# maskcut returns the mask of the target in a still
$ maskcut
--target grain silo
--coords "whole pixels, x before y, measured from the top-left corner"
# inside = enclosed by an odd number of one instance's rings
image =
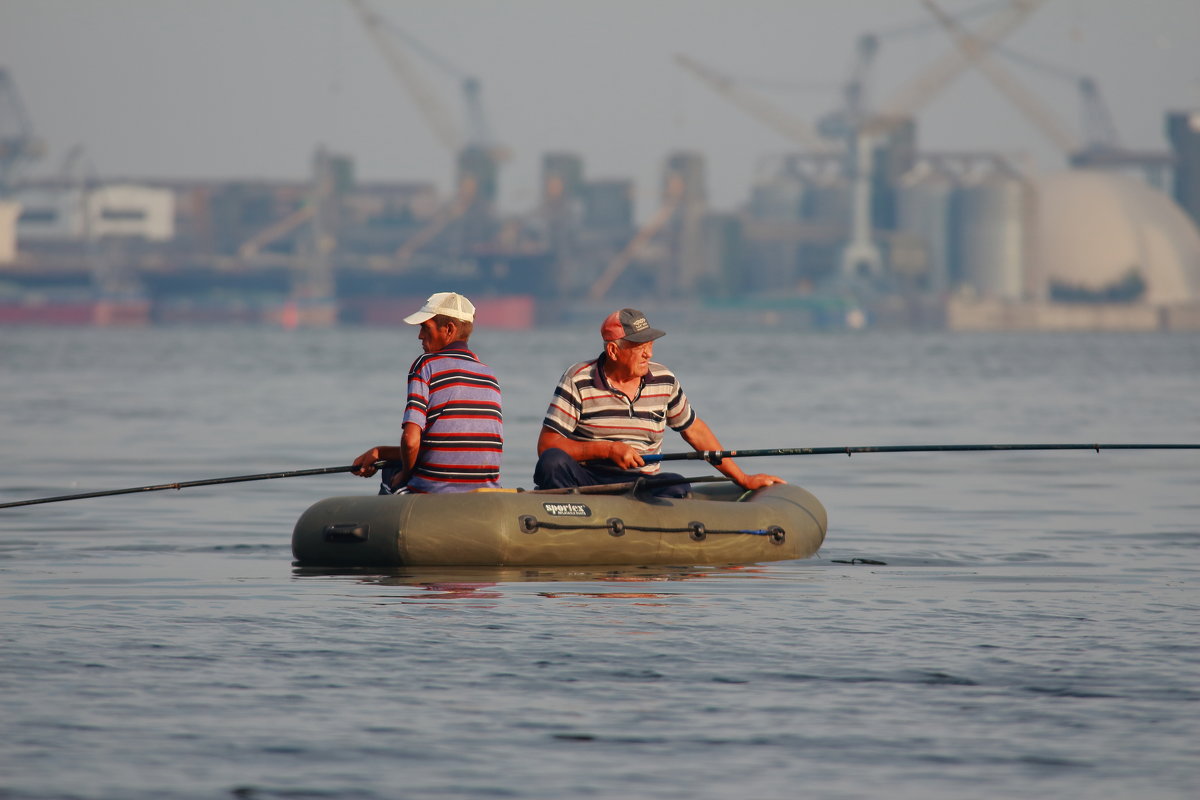
[[[942,295],[955,284],[955,277],[951,270],[954,252],[953,237],[953,206],[956,183],[953,175],[922,162],[900,179],[896,194],[897,208],[897,229],[917,238],[923,246],[926,257],[926,284],[929,291]]]
[[[962,282],[983,297],[1017,300],[1025,296],[1032,287],[1026,277],[1029,229],[1026,222],[1029,211],[1030,193],[1023,179],[1005,170],[994,170],[981,175],[967,177],[955,194],[957,229],[957,270]]]

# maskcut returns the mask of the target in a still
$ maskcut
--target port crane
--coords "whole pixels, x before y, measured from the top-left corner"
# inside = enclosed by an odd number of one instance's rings
[[[1043,72],[1075,83],[1081,101],[1081,135],[1077,135],[1059,115],[1029,91],[992,56],[988,48],[977,46],[974,34],[966,30],[932,0],[922,0],[925,7],[970,61],[993,85],[1003,95],[1076,167],[1107,167],[1136,166],[1147,170],[1168,168],[1173,160],[1170,153],[1134,151],[1122,146],[1114,123],[1096,81],[1090,76],[1079,74],[995,47],[994,51]]]
[[[864,33],[858,37],[850,76],[842,88],[843,107],[826,114],[817,122],[817,129],[822,136],[834,140],[846,139],[869,111],[869,89],[875,61],[881,42],[881,37],[875,33]]]
[[[694,246],[700,231],[700,221],[704,208],[703,194],[690,184],[675,163],[667,167],[661,204],[653,216],[643,224],[625,246],[610,258],[604,269],[588,289],[589,299],[600,300],[611,290],[621,275],[656,236],[673,233],[681,248],[675,258],[676,264],[688,262],[687,249]],[[675,56],[676,62],[713,90],[809,152],[833,155],[839,150],[836,144],[826,139],[805,121],[777,107],[766,98],[719,71],[685,55],[679,54]],[[660,289],[665,290],[673,279],[686,285],[672,288],[690,288],[690,278],[668,271],[659,277]]]
[[[373,43],[410,96],[438,141],[457,158],[458,174],[454,197],[433,216],[428,225],[403,244],[396,252],[396,260],[402,267],[419,250],[434,240],[454,222],[488,214],[496,199],[498,166],[511,157],[510,151],[495,141],[485,112],[480,78],[466,72],[407,32],[387,20],[364,0],[347,0]],[[454,78],[459,84],[464,106],[463,123],[459,122],[410,57],[410,52]]]
[[[866,82],[880,42],[868,36],[859,39],[857,63],[844,91],[846,106],[843,112],[827,116],[815,130],[822,144],[816,147],[809,134],[812,128],[803,123],[784,128],[773,122],[772,118],[784,113],[763,97],[757,95],[753,104],[738,101],[735,95],[746,95],[748,90],[710,80],[704,81],[713,89],[809,151],[826,152],[831,146],[845,152],[846,174],[852,188],[851,233],[842,253],[840,271],[844,277],[854,278],[881,274],[882,257],[872,235],[873,228],[871,179],[877,145],[943,91],[982,53],[995,46],[1049,0],[1012,0],[980,27],[968,43],[949,52],[912,78],[887,101],[872,109],[867,104]]]
[[[677,54],[674,59],[679,65],[690,72],[713,90],[752,116],[757,118],[785,137],[809,151],[830,152],[836,147],[806,122],[781,109],[760,94],[739,84],[728,76],[686,55]]]
[[[407,32],[387,20],[363,0],[348,0],[372,41],[410,95],[438,140],[451,152],[476,151],[484,153],[496,162],[506,161],[511,155],[508,149],[495,141],[484,108],[481,79],[463,70]],[[408,49],[458,81],[464,106],[464,122],[460,124],[409,56]]]
[[[493,141],[482,99],[482,84],[479,78],[466,72],[407,32],[387,20],[363,0],[348,0],[372,41],[411,96],[439,141],[452,152],[456,153],[466,147],[486,148],[493,151],[502,160],[507,152]],[[458,122],[409,57],[406,47],[459,82],[465,109],[465,126]]]
[[[969,44],[949,53],[914,78],[877,113],[867,114],[854,129],[851,135],[852,155],[853,211],[851,236],[842,256],[841,271],[844,276],[862,276],[881,273],[882,258],[872,236],[871,178],[876,143],[902,122],[909,119],[960,76],[968,64],[1012,32],[1048,0],[1014,0],[982,27]]]
[[[931,0],[922,0],[922,4],[947,32],[953,42],[970,64],[983,74],[1012,104],[1022,111],[1047,138],[1062,151],[1069,153],[1078,151],[1081,147],[1079,140],[1046,105],[1016,81],[991,57],[989,44],[980,41],[977,36],[964,28]]]
[[[46,149],[44,141],[34,135],[31,120],[23,104],[15,82],[6,68],[0,67],[0,198],[11,192],[22,169],[45,155]]]

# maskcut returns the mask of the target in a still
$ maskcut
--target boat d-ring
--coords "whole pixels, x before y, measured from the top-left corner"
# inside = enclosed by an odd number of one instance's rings
[[[526,514],[518,517],[519,529],[522,533],[532,534],[539,530],[540,525],[536,517],[532,515]]]
[[[613,517],[606,520],[606,521],[609,534],[614,537],[620,537],[624,535],[626,531],[625,523],[619,517]]]
[[[767,528],[767,533],[774,544],[781,544],[785,541],[786,533],[780,526],[771,526]]]
[[[705,540],[707,536],[705,525],[701,522],[693,521],[688,523],[688,528],[690,532],[689,536],[693,541],[700,542]]]

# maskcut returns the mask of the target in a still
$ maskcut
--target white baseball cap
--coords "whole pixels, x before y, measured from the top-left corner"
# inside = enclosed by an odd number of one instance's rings
[[[405,317],[404,322],[411,324],[420,324],[437,315],[443,315],[469,322],[473,322],[475,307],[465,296],[451,292],[440,292],[431,295],[419,311]]]

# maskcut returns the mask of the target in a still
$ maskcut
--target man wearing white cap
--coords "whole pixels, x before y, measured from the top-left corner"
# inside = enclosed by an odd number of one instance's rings
[[[397,462],[382,469],[380,494],[449,492],[498,487],[503,441],[500,386],[494,372],[466,346],[472,330],[475,308],[467,298],[451,291],[432,294],[420,310],[406,317],[404,322],[420,326],[418,337],[424,351],[410,366],[400,446],[379,445],[354,459],[355,474],[367,477],[375,474],[377,461]]]
[[[642,456],[659,453],[665,429],[669,424],[697,451],[718,451],[723,449],[715,434],[694,412],[675,375],[667,367],[653,361],[653,342],[666,334],[650,326],[643,313],[637,309],[625,308],[609,314],[600,327],[605,350],[595,359],[573,365],[563,374],[546,413],[537,445],[539,456],[534,475],[535,488],[543,489],[628,482],[643,476],[657,475],[664,480],[678,479],[651,492],[662,497],[686,497],[691,487],[679,475],[659,473],[659,462],[646,463]],[[755,489],[785,481],[773,475],[744,473],[731,459],[724,459],[714,466],[742,488]]]

